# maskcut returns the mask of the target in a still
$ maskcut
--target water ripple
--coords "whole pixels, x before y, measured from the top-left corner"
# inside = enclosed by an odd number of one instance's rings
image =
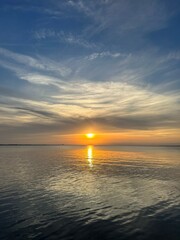
[[[42,147],[38,148],[28,147],[0,148],[0,227],[0,240],[6,240],[13,239],[17,240],[34,239],[38,240],[43,239],[76,239],[83,240],[90,239],[97,240],[129,239],[154,240],[158,239],[179,240],[180,198],[180,170],[179,160],[180,154],[179,149],[161,148],[144,148],[92,147],[90,156],[87,147],[60,147]]]

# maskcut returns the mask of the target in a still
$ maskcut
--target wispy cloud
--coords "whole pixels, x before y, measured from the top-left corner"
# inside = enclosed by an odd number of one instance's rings
[[[83,37],[77,34],[76,35],[70,32],[66,32],[62,31],[58,32],[54,30],[50,29],[40,29],[42,30],[35,31],[34,35],[35,39],[39,40],[52,39],[56,41],[57,41],[68,44],[72,45],[79,46],[86,48],[96,48],[97,46],[95,43],[88,41]]]
[[[141,1],[135,2],[131,0],[109,1],[92,1],[88,2],[83,0],[75,1],[67,1],[67,5],[68,5],[76,9],[81,12],[94,21],[94,26],[89,26],[86,30],[86,34],[88,33],[92,36],[93,34],[97,34],[105,30],[105,29],[115,33],[119,36],[122,34],[126,34],[131,32],[131,34],[148,32],[163,28],[167,24],[167,20],[173,15],[174,11],[168,12],[171,10],[165,4],[163,5],[157,0],[150,1],[152,3]]]
[[[79,127],[94,124],[101,126],[106,126],[106,129],[112,130],[119,129],[141,129],[168,128],[177,127],[179,123],[178,116],[178,108],[179,96],[176,90],[168,92],[164,92],[159,90],[157,84],[156,89],[148,85],[138,84],[138,81],[132,83],[129,79],[131,75],[126,74],[126,79],[118,81],[113,80],[102,82],[103,81],[95,82],[84,78],[78,79],[77,75],[72,75],[68,82],[67,80],[44,74],[41,67],[37,73],[38,64],[33,64],[35,72],[29,70],[25,72],[19,69],[24,68],[20,65],[17,69],[11,69],[16,73],[19,78],[36,85],[54,85],[56,89],[56,93],[52,91],[47,92],[45,98],[38,101],[34,100],[27,100],[14,97],[7,95],[1,99],[1,104],[4,101],[3,119],[1,119],[6,125],[13,126],[11,117],[14,113],[17,117],[16,122],[18,126],[27,122],[32,132],[36,132],[37,128],[45,130],[46,128],[52,131],[56,130],[63,132],[67,132]],[[110,55],[109,51],[108,53],[100,55],[100,57]],[[19,60],[20,59],[14,57],[18,66]],[[123,76],[117,75],[121,80]],[[54,72],[56,75],[56,67]],[[38,127],[42,124],[42,128]],[[97,60],[95,58],[91,60]],[[84,60],[89,61],[89,59]]]
[[[104,51],[102,52],[97,52],[93,53],[86,57],[85,58],[85,59],[92,60],[99,58],[108,57],[116,58],[121,57],[125,57],[128,55],[126,54],[125,54],[117,52],[111,53],[113,52],[108,51]]]
[[[13,52],[3,48],[0,48],[0,55],[1,59],[0,60],[0,64],[4,67],[16,72],[18,75],[22,75],[25,73],[38,71],[45,72],[50,74],[53,73],[53,74],[63,78],[70,74],[71,72],[70,68],[66,67],[60,63],[58,63],[50,59],[44,57],[36,56],[36,58],[21,54]],[[48,76],[44,77],[47,78],[47,77]]]

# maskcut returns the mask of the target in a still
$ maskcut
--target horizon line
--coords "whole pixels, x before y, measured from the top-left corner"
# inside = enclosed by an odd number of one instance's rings
[[[29,143],[26,144],[22,143],[0,143],[0,146],[90,146],[88,145],[95,146],[130,146],[134,147],[132,146],[149,147],[180,147],[180,144],[60,144],[62,143],[58,144],[45,144],[41,143],[37,144]]]

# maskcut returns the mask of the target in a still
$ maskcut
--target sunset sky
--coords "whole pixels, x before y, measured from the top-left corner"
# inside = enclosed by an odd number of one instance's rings
[[[89,144],[180,144],[180,110],[179,106],[180,98],[179,90],[180,82],[180,0],[174,0],[76,0],[0,0],[0,7],[0,143],[40,143]],[[87,139],[85,134],[90,132],[95,133],[95,138]]]

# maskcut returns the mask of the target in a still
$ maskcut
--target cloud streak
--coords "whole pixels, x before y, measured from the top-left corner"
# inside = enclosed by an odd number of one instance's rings
[[[126,75],[126,81],[114,81],[96,82],[85,79],[79,80],[76,75],[67,81],[52,76],[48,76],[39,72],[31,73],[31,71],[20,73],[21,66],[17,69],[11,69],[17,74],[19,78],[36,86],[41,84],[42,86],[51,85],[55,85],[56,93],[50,90],[44,99],[30,100],[13,96],[8,95],[8,91],[0,101],[4,106],[1,110],[1,121],[5,128],[19,129],[20,132],[47,132],[51,131],[54,132],[58,131],[62,134],[74,131],[83,127],[96,125],[100,128],[104,128],[108,131],[119,131],[124,129],[145,130],[150,130],[160,128],[164,129],[173,128],[178,128],[179,124],[178,104],[180,100],[178,93],[174,90],[169,92],[164,93],[158,89],[153,88],[147,85],[140,85],[135,82],[128,81],[128,75]],[[93,61],[97,58],[105,57],[109,57],[110,53],[104,54],[97,54],[95,58],[85,58],[86,61]],[[37,71],[39,64],[35,64],[34,69]],[[17,57],[16,64],[19,64],[19,60]],[[25,63],[29,67],[29,61]],[[17,116],[12,119],[13,115]],[[118,55],[116,58],[122,55]],[[43,69],[39,68],[40,71]]]
[[[35,39],[39,40],[54,39],[55,41],[59,41],[63,43],[71,45],[75,45],[89,49],[96,48],[97,48],[97,45],[93,43],[88,41],[82,37],[76,34],[76,35],[70,32],[67,33],[63,31],[58,32],[50,29],[40,29],[40,30],[35,32],[34,35]]]

